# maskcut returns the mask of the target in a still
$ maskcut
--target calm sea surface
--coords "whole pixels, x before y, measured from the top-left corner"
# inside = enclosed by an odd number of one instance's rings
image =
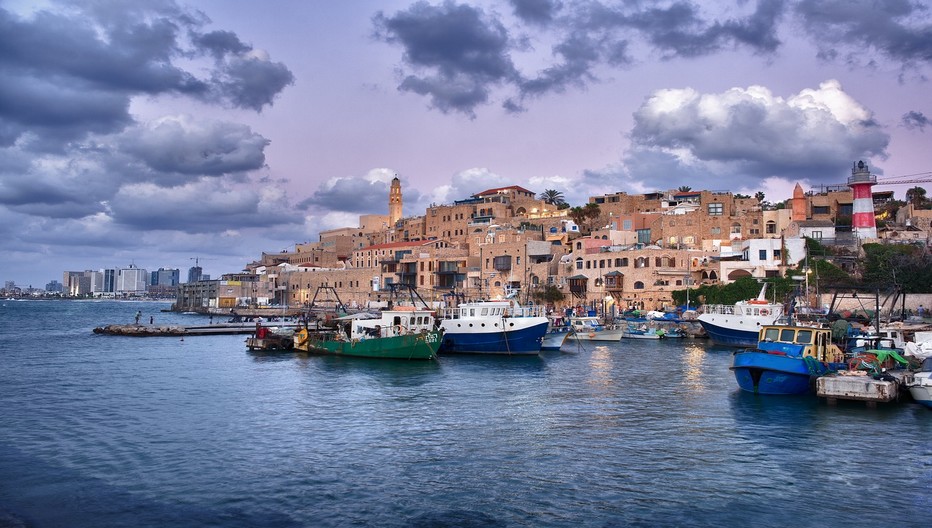
[[[203,323],[201,316],[160,313],[160,303],[0,301],[0,526],[69,527],[175,526],[267,527],[383,526],[392,527],[645,526],[929,526],[932,521],[932,412],[912,402],[873,409],[852,402],[833,407],[810,397],[762,397],[740,393],[729,369],[732,351],[692,340],[628,341],[607,346],[573,347],[531,358],[443,356],[436,362],[381,361],[246,351],[243,336],[136,338],[94,335],[94,326],[131,322],[137,309],[157,323]]]

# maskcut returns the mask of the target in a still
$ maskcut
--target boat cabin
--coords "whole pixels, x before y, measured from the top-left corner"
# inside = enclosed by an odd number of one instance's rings
[[[758,349],[771,353],[800,358],[807,357],[812,357],[821,362],[844,362],[844,354],[839,347],[832,343],[832,330],[827,328],[781,325],[769,325],[761,328],[759,335]]]
[[[419,310],[412,307],[397,307],[396,309],[382,311],[379,318],[366,319],[362,318],[351,319],[351,328],[349,337],[353,339],[363,339],[381,337],[392,337],[406,334],[427,332],[434,330],[435,324],[434,312],[427,310]]]

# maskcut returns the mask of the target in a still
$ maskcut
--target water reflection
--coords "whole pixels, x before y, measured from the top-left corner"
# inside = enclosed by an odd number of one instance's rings
[[[706,374],[704,372],[703,368],[706,352],[704,348],[693,344],[684,347],[683,361],[684,363],[684,379],[683,383],[691,392],[701,393],[705,391]]]

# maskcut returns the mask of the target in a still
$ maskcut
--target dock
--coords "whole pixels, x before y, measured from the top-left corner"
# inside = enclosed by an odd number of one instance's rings
[[[840,400],[847,400],[864,401],[870,406],[874,406],[878,403],[896,402],[899,397],[899,381],[886,379],[875,379],[864,371],[843,371],[836,374],[819,377],[816,381],[816,392],[818,396],[826,398],[829,404],[833,404]]]

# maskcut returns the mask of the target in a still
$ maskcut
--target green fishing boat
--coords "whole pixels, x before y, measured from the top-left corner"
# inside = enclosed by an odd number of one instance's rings
[[[402,359],[435,359],[442,340],[442,332],[434,329],[435,323],[433,312],[405,307],[398,307],[392,310],[386,310],[375,316],[367,314],[356,314],[337,319],[337,329],[333,331],[319,332],[309,332],[307,328],[301,328],[294,334],[294,349],[312,353],[371,358]]]

